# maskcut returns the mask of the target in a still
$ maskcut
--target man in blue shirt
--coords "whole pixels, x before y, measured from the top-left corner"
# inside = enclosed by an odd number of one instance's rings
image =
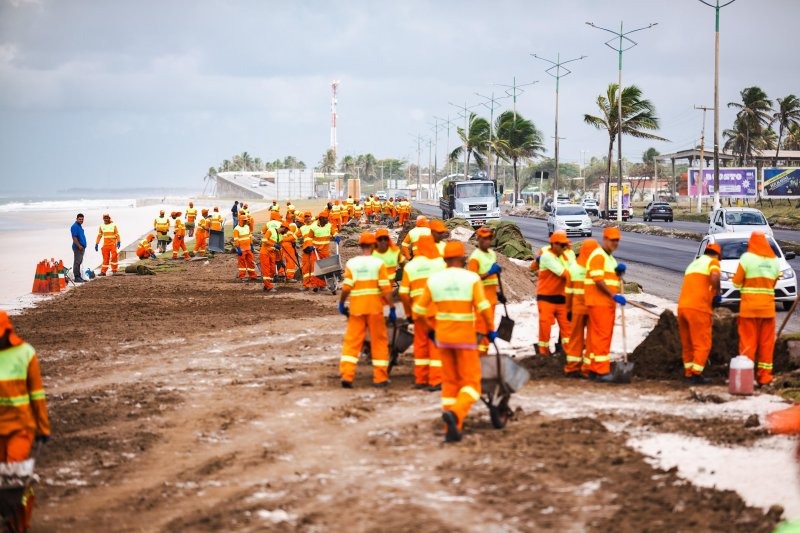
[[[72,245],[72,249],[74,254],[73,271],[74,281],[80,283],[86,281],[81,276],[81,267],[87,243],[85,234],[82,225],[84,221],[84,215],[80,213],[76,216],[76,220],[71,227]]]

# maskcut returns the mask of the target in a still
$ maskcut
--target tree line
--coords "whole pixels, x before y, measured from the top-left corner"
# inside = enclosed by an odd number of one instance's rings
[[[286,168],[293,169],[305,169],[306,165],[303,161],[293,156],[287,156],[283,159],[276,159],[270,162],[265,162],[259,157],[254,157],[246,151],[222,161],[220,165],[216,167],[209,167],[208,175],[213,176],[220,172],[229,172],[242,171],[246,172],[269,171]]]
[[[776,100],[777,105],[773,107],[773,102],[760,87],[754,86],[743,89],[740,93],[741,102],[729,102],[728,107],[738,110],[732,127],[723,131],[724,149],[735,154],[740,165],[752,164],[757,151],[767,151],[776,150],[772,165],[778,165],[780,150],[800,150],[800,100],[793,94]]]

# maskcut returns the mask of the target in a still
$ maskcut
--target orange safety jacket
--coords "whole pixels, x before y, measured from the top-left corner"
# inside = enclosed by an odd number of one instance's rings
[[[187,224],[194,224],[197,217],[197,213],[198,213],[197,209],[192,207],[187,207],[186,212],[186,220]]]
[[[112,222],[108,224],[101,224],[98,233],[96,240],[96,244],[100,244],[101,238],[103,241],[103,246],[112,246],[120,242],[120,238],[116,224]]]
[[[346,264],[343,283],[343,291],[347,291],[349,295],[351,315],[368,315],[382,313],[385,302],[391,298],[391,286],[384,263],[378,258],[363,255],[351,258]]]
[[[570,309],[573,315],[584,315],[588,314],[588,309],[585,302],[585,295],[584,282],[586,274],[586,268],[576,262],[569,265],[569,278],[566,285],[565,294],[571,298],[571,305]]]
[[[354,218],[359,218],[363,215],[364,206],[360,204],[354,204],[353,208],[353,212]]]
[[[137,247],[136,254],[140,257],[147,257],[151,256],[154,252],[151,243],[146,239],[141,241]]]
[[[497,262],[497,257],[495,251],[490,249],[485,253],[477,247],[468,258],[467,269],[478,274],[480,276],[486,274],[493,264]],[[482,280],[485,290],[487,294],[491,287],[496,292],[499,281],[496,273]]]
[[[415,316],[428,316],[429,308],[433,303],[435,313],[433,326],[436,333],[436,345],[441,348],[466,349],[477,349],[476,320],[476,313],[488,313],[488,323],[493,324],[494,320],[492,307],[485,295],[482,283],[478,275],[463,268],[449,267],[444,270],[431,275],[419,300],[411,308]]]
[[[155,218],[153,223],[154,229],[158,232],[164,233],[168,232],[170,227],[170,223],[169,218],[162,216],[158,216],[160,217]]]
[[[411,305],[411,318],[417,319],[413,311],[413,305],[420,300],[431,275],[446,269],[446,265],[442,258],[433,259],[420,255],[410,261],[403,269],[403,275],[398,292],[401,297],[405,295],[409,297]]]
[[[569,277],[568,262],[566,258],[555,255],[550,248],[543,252],[538,261],[539,269],[539,275],[537,285],[537,299],[554,303],[565,303],[566,288]]]
[[[180,218],[176,218],[174,224],[174,235],[177,237],[184,237],[186,234],[186,228],[183,222]]]
[[[222,221],[223,223],[222,215],[218,212],[213,212],[210,218],[210,230],[215,231],[222,231]]]
[[[372,255],[382,260],[387,268],[387,273],[390,279],[393,280],[397,272],[398,267],[401,262],[401,257],[400,248],[394,244],[390,244],[390,245],[386,252],[382,253],[378,252],[376,248],[373,252]]]
[[[616,259],[611,255],[606,253],[602,247],[598,247],[592,253],[587,261],[587,272],[584,283],[585,297],[586,306],[600,306],[615,307],[616,304],[613,299],[609,297],[598,289],[595,283],[597,281],[604,281],[606,285],[612,294],[619,294],[620,281],[618,276],[615,271],[617,264]]]
[[[266,223],[262,229],[262,239],[260,249],[260,255],[266,255],[275,252],[274,245],[278,243],[280,239],[277,229],[278,226],[274,224]]]
[[[401,245],[402,247],[403,253],[407,259],[412,258],[417,252],[417,248],[416,244],[421,235],[432,235],[429,227],[423,226],[416,226],[408,231]]]
[[[248,225],[238,225],[234,228],[233,235],[233,239],[234,245],[244,251],[251,250],[251,231]]]
[[[766,318],[775,317],[774,287],[781,274],[779,262],[776,257],[766,257],[749,252],[745,252],[740,258],[737,270],[732,280],[733,285],[740,289],[741,299],[739,316],[746,318]]]
[[[328,250],[331,239],[337,235],[337,230],[329,222],[323,226],[319,225],[318,221],[315,221],[310,227],[310,231],[313,241],[313,246],[317,248],[317,250]]]
[[[50,425],[47,413],[45,396],[38,359],[34,349],[30,344],[23,342],[18,345],[0,351],[0,435],[7,436],[17,431],[26,430],[38,435],[50,435]]]
[[[720,273],[720,264],[719,260],[708,255],[703,255],[690,263],[685,271],[683,284],[678,302],[678,309],[690,309],[702,312],[708,314],[712,314],[712,304],[715,292],[710,280],[711,273],[715,271]]]
[[[198,234],[199,234],[204,231],[208,231],[209,221],[209,219],[201,216],[197,223],[197,230]]]

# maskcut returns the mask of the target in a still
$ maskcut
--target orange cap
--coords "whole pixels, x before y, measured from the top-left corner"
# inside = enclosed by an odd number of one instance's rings
[[[281,224],[281,227],[288,229],[290,229],[290,228],[289,224],[285,221],[284,220]]]
[[[328,218],[329,214],[327,210],[323,210],[325,211],[321,211],[317,216],[317,218]]]
[[[490,238],[492,237],[494,233],[492,229],[486,226],[482,226],[477,230],[476,235],[479,237],[486,238]]]
[[[208,210],[209,209],[205,208],[201,210],[201,213],[205,215],[206,214],[208,214]]]
[[[611,226],[612,227],[606,227],[603,232],[603,238],[613,240],[617,240],[621,239],[621,235],[619,229],[619,228]]]
[[[432,236],[430,235],[421,235],[416,243],[416,253],[430,259],[435,259],[440,257],[438,250]]]
[[[367,245],[376,244],[376,238],[374,234],[370,232],[362,232],[359,238],[359,244]]]
[[[561,230],[556,230],[558,231],[554,231],[550,237],[550,244],[570,244],[565,231]]]
[[[463,244],[459,241],[448,241],[445,246],[443,258],[452,258],[461,257],[465,256],[465,250]]]
[[[428,227],[428,219],[423,215],[419,215],[416,220],[415,225],[417,227]]]
[[[390,235],[388,229],[384,228],[380,228],[376,230],[375,235],[376,239],[382,237],[390,237]]]
[[[9,341],[12,346],[17,346],[23,343],[22,339],[14,333],[14,329],[10,319],[8,315],[5,311],[0,311],[0,336],[4,336],[7,331],[10,332],[9,337]]]
[[[340,203],[338,199],[334,201],[335,206],[336,205],[340,205],[338,204]]]
[[[721,247],[720,245],[715,243],[711,243],[706,246],[706,253],[709,251],[715,252],[718,256],[721,256]]]
[[[312,213],[310,211],[306,211],[305,213],[304,211],[304,217],[312,217]]]
[[[183,213],[179,211],[175,213],[176,217],[180,217],[182,214]]]
[[[155,236],[156,235],[150,234],[146,238],[148,242],[154,240]]]
[[[430,227],[431,231],[440,232],[445,232],[449,231],[444,222],[438,219],[435,219],[430,222]]]
[[[275,211],[272,211],[270,214],[270,220],[281,220],[281,216],[279,212]]]

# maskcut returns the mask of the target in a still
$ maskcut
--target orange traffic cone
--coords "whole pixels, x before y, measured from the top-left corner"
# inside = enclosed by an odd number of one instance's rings
[[[49,292],[60,292],[59,284],[58,275],[58,270],[55,261],[51,257],[51,261],[48,265],[50,274],[49,281]]]
[[[32,289],[32,293],[36,293],[49,292],[49,285],[47,290],[43,290],[46,282],[46,274],[44,268],[44,261],[40,261],[37,265]]]
[[[65,268],[63,264],[63,260],[59,260],[57,266],[58,274],[59,290],[64,290],[66,287],[66,273]]]

